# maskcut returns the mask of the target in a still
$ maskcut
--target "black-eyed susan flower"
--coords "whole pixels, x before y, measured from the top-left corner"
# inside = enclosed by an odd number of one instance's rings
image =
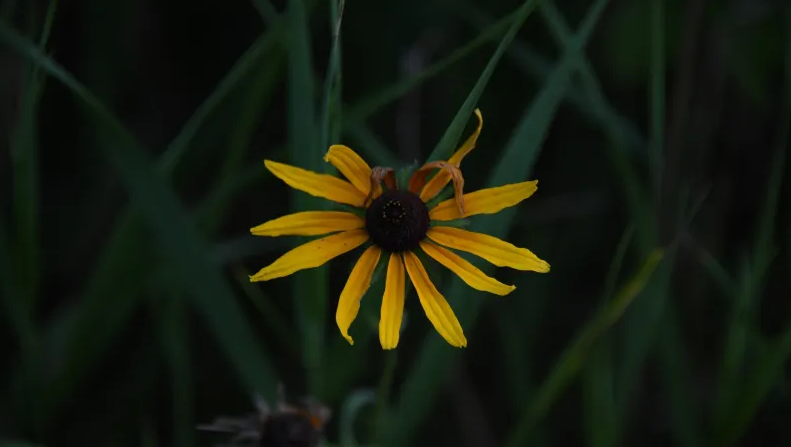
[[[398,185],[393,168],[371,167],[354,151],[343,145],[331,145],[325,157],[347,180],[265,159],[267,169],[291,187],[315,196],[353,207],[355,211],[305,211],[278,218],[251,229],[252,234],[260,236],[302,235],[307,236],[329,235],[304,244],[288,252],[251,277],[251,281],[264,281],[287,276],[297,271],[320,266],[332,259],[370,242],[354,266],[340,296],[336,314],[336,321],[342,335],[353,345],[349,330],[358,313],[361,299],[369,287],[375,270],[384,253],[388,263],[379,326],[380,343],[384,349],[394,349],[398,344],[404,306],[406,276],[411,280],[427,317],[442,337],[452,346],[465,347],[467,342],[460,324],[447,301],[435,287],[415,251],[420,250],[453,272],[472,288],[503,296],[516,289],[487,275],[451,250],[460,250],[480,257],[499,267],[508,267],[525,271],[548,272],[551,266],[530,251],[491,236],[448,225],[454,220],[480,214],[492,214],[517,204],[531,196],[537,190],[537,181],[522,182],[464,194],[461,161],[474,148],[483,124],[481,113],[477,109],[478,127],[449,160],[427,163],[412,173],[407,185]],[[451,182],[455,197],[433,205],[437,196]]]

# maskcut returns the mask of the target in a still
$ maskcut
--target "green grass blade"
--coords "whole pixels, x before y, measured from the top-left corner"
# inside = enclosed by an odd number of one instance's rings
[[[289,37],[288,60],[288,124],[290,159],[291,164],[320,173],[325,170],[323,155],[328,148],[320,146],[320,135],[316,120],[314,100],[314,86],[307,12],[304,0],[290,0],[288,6]],[[323,394],[323,362],[325,321],[328,297],[327,293],[328,275],[327,266],[295,273],[292,277],[293,291],[298,320],[302,335],[303,362],[308,378],[308,390],[320,398]],[[293,211],[318,210],[326,207],[324,201],[297,191],[293,191]],[[306,238],[300,238],[303,243]]]
[[[646,145],[646,140],[634,123],[620,113],[607,102],[593,70],[588,61],[580,70],[582,88],[575,86],[570,87],[564,99],[573,105],[591,121],[601,124],[609,134],[623,137],[628,148],[642,152]],[[517,67],[543,84],[553,71],[552,63],[518,39],[514,39],[506,54]],[[486,27],[491,21],[485,12],[471,2],[463,1],[454,5],[453,10],[463,20],[479,29]],[[551,20],[556,39],[565,46],[572,33],[568,25],[560,14],[549,16],[546,12],[558,11],[553,5],[552,9],[544,9],[545,19]]]
[[[261,64],[255,77],[255,81],[248,91],[244,102],[240,108],[238,121],[229,138],[225,157],[212,187],[196,212],[196,217],[205,233],[214,233],[220,225],[231,200],[234,194],[252,182],[261,179],[262,167],[256,162],[254,171],[250,171],[251,175],[238,172],[243,165],[253,134],[260,119],[261,113],[270,100],[283,75],[284,57],[277,51],[272,57],[268,58],[267,64]],[[270,152],[277,153],[277,149]]]
[[[194,445],[194,419],[192,415],[193,403],[193,387],[192,370],[190,366],[188,337],[189,333],[186,308],[182,297],[170,291],[166,291],[170,296],[156,296],[149,300],[150,311],[155,317],[159,340],[161,344],[162,353],[166,360],[170,375],[170,386],[172,394],[172,411],[174,436],[172,445],[176,447],[189,447]]]
[[[15,263],[11,244],[4,222],[0,219],[0,292],[2,296],[3,314],[6,318],[8,326],[18,338],[23,352],[32,352],[35,345],[35,329],[19,288],[18,281],[19,276],[16,272],[17,263]]]
[[[271,25],[277,20],[278,16],[277,10],[275,8],[269,0],[250,0],[253,6],[266,24]]]
[[[234,65],[229,72],[220,82],[209,97],[201,104],[184,125],[179,133],[168,146],[158,162],[158,166],[161,172],[171,173],[188,151],[190,143],[206,120],[238,84],[244,78],[264,61],[264,54],[275,45],[279,44],[285,27],[281,20],[270,31],[256,40],[245,52]]]
[[[771,344],[764,354],[758,359],[750,374],[742,381],[745,385],[741,387],[740,400],[735,403],[732,408],[732,415],[716,434],[711,445],[717,447],[726,447],[736,444],[741,438],[755,417],[760,407],[784,372],[785,367],[791,356],[791,324],[789,324],[780,338]]]
[[[661,376],[666,385],[665,396],[671,418],[676,444],[681,447],[696,447],[701,446],[701,425],[696,411],[695,390],[696,386],[691,377],[688,369],[689,361],[686,348],[680,338],[679,321],[672,305],[668,309],[665,320],[660,330],[659,339],[659,350],[662,372]]]
[[[665,55],[665,39],[664,32],[665,28],[664,7],[665,0],[652,0],[651,9],[651,47],[650,74],[651,88],[650,92],[651,140],[649,147],[649,157],[654,184],[654,190],[658,193],[663,167],[663,153],[665,145],[664,139],[665,129],[665,79],[666,68]]]
[[[527,18],[541,0],[526,0],[517,11],[509,28],[505,35],[501,40],[496,50],[490,59],[473,88],[470,92],[456,115],[429,157],[428,161],[440,160],[449,158],[458,142],[467,123],[472,115],[478,101],[490,79],[502,56]]]
[[[320,145],[325,148],[339,140],[341,127],[341,110],[342,100],[341,87],[342,83],[341,62],[341,41],[340,34],[345,0],[330,0],[330,25],[333,30],[333,42],[330,55],[329,68],[325,82]]]
[[[600,83],[591,64],[584,53],[580,53],[575,62],[579,75],[588,106],[592,114],[597,117],[605,132],[615,148],[622,150],[629,147],[634,147],[634,141],[642,141],[642,136],[636,138],[634,135],[630,136],[636,132],[633,124],[629,123],[617,113],[606,98]],[[574,36],[566,20],[552,1],[541,4],[540,11],[548,24],[557,43],[561,48],[565,48]]]
[[[783,370],[784,365],[791,356],[791,324],[782,337],[763,353],[747,378],[738,376],[731,370],[743,365],[740,363],[732,366],[740,357],[744,342],[739,336],[746,330],[741,314],[737,310],[734,314],[729,341],[724,359],[723,382],[720,383],[721,397],[721,406],[717,414],[713,446],[731,446],[739,440]],[[758,231],[753,251],[753,267],[742,275],[740,296],[743,300],[737,302],[746,307],[745,314],[757,307],[764,277],[767,273],[773,253],[772,243],[774,232],[774,225],[778,209],[782,182],[791,131],[791,65],[791,32],[786,39],[785,68],[785,89],[780,121],[781,125],[777,139],[772,169],[768,184],[768,191],[758,225]],[[788,12],[785,23],[791,25],[791,11]],[[748,385],[737,388],[737,382]],[[736,389],[727,389],[729,385]]]
[[[540,388],[536,397],[519,420],[515,430],[509,437],[506,447],[515,447],[527,445],[531,432],[583,366],[586,357],[596,342],[623,314],[629,305],[647,284],[662,260],[663,254],[662,250],[655,250],[646,260],[644,264],[634,277],[627,282],[619,291],[584,328],[563,354],[561,358]]]
[[[400,98],[413,89],[441,73],[472,54],[473,52],[503,33],[509,26],[513,24],[521,10],[517,10],[512,13],[498,20],[481,31],[477,36],[442,59],[434,63],[417,74],[397,82],[363,98],[351,108],[350,114],[365,118],[373,115],[386,106]]]
[[[593,348],[590,357],[584,367],[582,374],[583,395],[584,399],[586,438],[590,447],[605,447],[615,445],[616,435],[617,414],[615,402],[615,392],[613,358],[609,338],[605,334],[599,344]]]
[[[116,144],[101,146],[102,153],[117,170],[125,187],[154,233],[161,248],[168,256],[179,283],[188,291],[193,303],[206,321],[245,383],[253,390],[260,392],[270,399],[274,398],[275,379],[263,352],[241,312],[228,285],[220,273],[207,257],[208,248],[173,191],[156,172],[153,164],[135,141],[123,127],[91,93],[71,75],[37,49],[4,22],[0,20],[0,40],[23,56],[36,62],[41,69],[60,82],[89,110],[107,131],[116,137]]]
[[[394,156],[392,151],[366,126],[363,119],[358,115],[353,112],[344,112],[343,123],[344,132],[350,136],[355,142],[355,148],[360,152],[363,157],[375,166],[388,166],[395,167],[400,165],[399,160]]]
[[[25,79],[19,116],[11,145],[11,157],[13,177],[14,207],[16,220],[15,237],[19,280],[23,295],[19,305],[24,306],[25,312],[33,312],[37,301],[40,281],[41,261],[39,209],[39,157],[37,121],[38,105],[45,79],[36,66],[27,63],[25,73]],[[55,16],[57,0],[50,0],[39,41],[39,49],[44,53],[48,42]]]
[[[590,446],[597,447],[613,445],[617,436],[617,412],[614,388],[614,368],[612,350],[612,340],[605,336],[600,346],[594,348],[590,359],[583,372],[584,407],[585,424]],[[625,230],[617,247],[606,278],[602,300],[608,300],[615,296],[618,278],[625,258],[633,236],[633,225]]]
[[[525,113],[488,182],[492,186],[523,181],[526,173],[530,172],[538,156],[549,127],[570,83],[573,70],[573,53],[581,51],[591,35],[607,1],[599,0],[587,16],[577,36],[567,50],[552,76]],[[440,392],[446,372],[459,352],[450,348],[435,334],[430,334],[427,339],[405,381],[390,424],[385,429],[383,435],[390,445],[407,445]],[[483,303],[481,299],[463,299],[469,292],[467,286],[459,280],[453,280],[446,296],[459,297],[452,305],[464,327],[471,328]],[[517,210],[512,208],[491,216],[479,216],[470,229],[505,238]]]
[[[293,328],[288,324],[288,320],[273,303],[272,298],[264,294],[259,287],[249,281],[249,277],[251,273],[241,267],[237,267],[234,272],[234,276],[245,294],[259,311],[264,322],[264,326],[275,333],[279,343],[284,346],[284,351],[295,358],[291,359],[299,361],[299,348],[298,339]]]

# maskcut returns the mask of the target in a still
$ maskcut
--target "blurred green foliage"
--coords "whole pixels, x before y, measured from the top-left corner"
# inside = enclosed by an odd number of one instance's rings
[[[782,1],[630,0],[487,2],[435,0],[395,2],[252,1],[223,4],[205,2],[1,0],[0,9],[0,313],[0,446],[117,445],[210,445],[222,439],[194,428],[218,416],[251,413],[253,392],[273,402],[278,382],[292,395],[314,394],[334,410],[326,435],[328,445],[412,446],[463,445],[472,447],[664,445],[697,446],[786,445],[789,440],[791,328],[791,208],[787,159],[791,118],[791,6]],[[444,270],[429,266],[432,277],[460,318],[470,343],[464,351],[449,347],[429,325],[411,291],[407,298],[405,327],[398,350],[384,353],[375,340],[383,282],[377,280],[363,300],[352,347],[335,330],[334,307],[355,257],[343,256],[327,265],[267,283],[250,284],[246,276],[301,241],[254,238],[247,229],[291,210],[320,209],[326,203],[289,189],[263,169],[264,157],[332,174],[322,157],[330,143],[353,146],[372,164],[398,167],[447,157],[470,130],[472,110],[483,110],[484,132],[463,166],[467,190],[533,179],[541,180],[538,193],[518,208],[470,219],[470,227],[530,248],[553,266],[546,276],[479,266],[518,289],[503,299],[476,292]]]

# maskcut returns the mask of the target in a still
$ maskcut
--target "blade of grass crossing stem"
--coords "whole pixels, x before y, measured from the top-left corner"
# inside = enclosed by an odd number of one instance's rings
[[[675,257],[678,249],[677,245],[672,245],[665,250],[664,260],[643,290],[636,299],[631,312],[620,329],[618,339],[623,341],[619,345],[619,349],[623,353],[617,372],[616,380],[619,385],[617,392],[617,401],[622,420],[629,417],[629,410],[634,391],[642,375],[642,369],[649,351],[652,348],[658,325],[662,321],[668,295]],[[621,427],[628,424],[624,421]]]
[[[789,324],[780,338],[771,344],[769,348],[757,361],[750,375],[743,380],[744,385],[741,389],[741,399],[732,408],[732,413],[728,424],[724,424],[721,430],[716,433],[714,441],[712,445],[716,447],[726,447],[736,444],[754,419],[761,404],[766,398],[784,372],[787,363],[791,357],[791,324]]]
[[[630,144],[629,129],[635,127],[625,125],[623,120],[619,120],[617,114],[609,104],[604,95],[598,80],[584,53],[576,61],[576,65],[591,113],[601,118],[601,124],[611,144],[607,147],[607,154],[620,175],[620,179],[626,192],[626,199],[635,222],[638,241],[646,254],[655,244],[652,239],[652,231],[647,218],[647,205],[648,201],[641,185],[637,180],[638,176],[631,164],[634,157],[627,157],[624,148]],[[558,44],[563,48],[567,47],[572,38],[572,33],[565,19],[558,9],[551,3],[542,4],[541,12],[551,28]]]
[[[206,233],[214,233],[221,223],[230,202],[230,195],[226,195],[221,191],[226,191],[229,184],[244,186],[244,182],[240,182],[240,169],[243,165],[252,136],[260,119],[262,109],[268,104],[276,87],[282,76],[283,60],[280,53],[276,52],[273,56],[268,59],[267,64],[260,64],[253,84],[249,90],[243,104],[239,109],[239,115],[237,124],[232,131],[228,141],[226,156],[210,191],[204,201],[200,208],[210,210],[206,213],[200,213],[201,218],[197,219]],[[258,176],[255,178],[260,179],[260,165],[256,163]],[[220,199],[212,200],[214,196],[220,195]]]
[[[71,366],[66,368],[68,379],[62,380],[64,395],[55,398],[55,402],[65,403],[79,381],[85,380],[90,369],[121,332],[137,307],[135,303],[139,296],[137,280],[122,288],[125,293],[117,293],[119,285],[117,278],[137,278],[146,276],[152,269],[144,225],[136,216],[138,210],[131,204],[117,221],[110,238],[110,243],[106,244],[83,295],[79,316],[69,344],[74,355],[68,355],[64,358],[82,360],[70,362]],[[277,41],[273,30],[269,35],[258,39],[240,58],[231,70],[187,122],[160,159],[157,167],[162,175],[168,176],[188,150],[190,141],[206,120],[240,81],[249,78],[248,74],[272,47]],[[201,209],[200,216],[217,216],[210,208],[222,205],[220,201],[211,201]],[[92,350],[86,351],[83,347],[84,340],[91,340],[94,336],[103,343],[91,343]],[[114,296],[113,302],[106,299],[110,293]],[[105,328],[105,332],[98,334],[98,328]],[[103,324],[109,321],[113,324]]]
[[[538,156],[549,127],[571,81],[573,62],[572,52],[581,51],[590,37],[608,0],[599,0],[586,17],[578,35],[569,47],[547,83],[527,110],[489,180],[489,186],[493,186],[524,181],[527,173],[531,171]],[[384,438],[392,445],[407,445],[421,422],[427,414],[441,389],[445,374],[458,352],[449,348],[436,334],[430,334],[403,385],[400,398],[390,423],[383,432]],[[476,318],[483,300],[477,299],[464,299],[465,294],[470,293],[464,283],[454,279],[446,296],[460,297],[453,302],[455,313],[465,327],[469,329]],[[512,207],[493,216],[480,216],[471,226],[471,230],[483,232],[501,238],[505,236],[517,211]],[[491,266],[485,266],[483,270],[491,270]]]
[[[642,367],[649,351],[653,345],[657,325],[661,321],[670,287],[669,282],[676,248],[667,251],[667,258],[661,270],[635,305],[635,310],[625,324],[626,338],[624,359],[619,374],[622,386],[619,395],[619,404],[623,417],[628,417],[627,410],[630,397],[642,372]],[[658,186],[660,175],[661,155],[664,148],[664,119],[665,111],[664,90],[665,62],[663,5],[657,3],[661,0],[654,0],[651,30],[651,87],[650,98],[651,140],[649,144],[649,159],[654,179],[654,191],[659,192]],[[650,218],[650,212],[646,207],[646,200],[635,185],[633,169],[623,160],[612,156],[613,162],[621,173],[633,220],[637,226],[639,251],[644,252],[652,245],[657,233]],[[660,200],[655,195],[654,200]]]
[[[157,296],[149,301],[151,312],[155,315],[163,357],[165,357],[170,374],[170,386],[172,394],[173,446],[178,447],[188,447],[194,445],[193,422],[192,410],[193,406],[193,383],[190,365],[189,354],[187,311],[182,297],[178,296],[178,292],[167,291],[168,296]]]
[[[140,147],[134,139],[94,96],[72,76],[7,25],[4,21],[0,21],[0,39],[15,51],[37,63],[43,70],[63,84],[85,107],[93,112],[97,121],[117,138],[116,144],[102,146],[102,153],[117,170],[124,185],[148,226],[152,229],[163,252],[169,256],[177,276],[177,280],[185,289],[242,378],[246,385],[270,399],[275,397],[275,380],[262,349],[243,316],[225,279],[207,257],[208,248],[173,191],[156,172],[153,164],[146,156],[148,151]]]
[[[403,79],[363,98],[353,107],[350,113],[362,117],[371,116],[389,104],[397,100],[413,89],[446,70],[456,63],[471,55],[476,50],[504,32],[506,28],[513,24],[521,10],[516,10],[484,29],[474,38],[464,45],[456,49],[449,55],[426,68],[417,74]]]
[[[324,172],[323,154],[328,149],[320,147],[320,140],[313,100],[313,77],[307,13],[304,0],[290,0],[288,4],[289,38],[288,126],[291,164],[317,172]],[[323,393],[322,372],[327,291],[328,276],[327,267],[323,266],[293,274],[292,280],[295,305],[302,335],[303,362],[308,378],[308,389],[311,394],[321,397]],[[324,201],[294,190],[294,211],[319,210],[325,207]],[[300,243],[304,242],[305,238],[300,238]]]
[[[12,140],[11,155],[14,191],[14,208],[16,220],[15,232],[18,272],[23,294],[20,304],[25,312],[34,312],[38,295],[39,280],[41,267],[40,260],[39,183],[39,159],[38,134],[36,122],[39,101],[45,80],[37,66],[28,62],[25,66],[25,80],[21,103],[20,113]],[[45,51],[51,31],[56,11],[57,0],[50,0],[38,45],[41,52]]]
[[[721,415],[721,423],[717,428],[714,445],[719,446],[731,445],[739,439],[783,369],[783,366],[791,354],[791,324],[784,335],[765,353],[761,356],[750,377],[740,383],[747,383],[728,405],[728,413]],[[775,156],[769,181],[766,201],[762,212],[753,253],[753,262],[759,270],[754,273],[751,295],[758,296],[772,256],[772,242],[775,218],[778,208],[785,161],[785,154],[788,149],[791,124],[791,31],[786,39],[785,69],[785,88],[781,118],[778,122],[786,125],[781,125],[776,143]],[[791,25],[791,9],[786,15],[786,23]]]
[[[630,128],[635,127],[631,125],[627,126],[608,102],[604,94],[599,81],[589,61],[584,53],[580,53],[576,61],[576,68],[580,76],[582,86],[592,113],[600,120],[606,134],[610,139],[614,147],[621,150],[634,142],[629,140]],[[568,45],[573,36],[572,31],[562,14],[553,2],[545,2],[540,6],[540,11],[552,30],[556,42],[562,49]]]
[[[569,102],[592,121],[598,122],[606,128],[610,134],[623,135],[629,148],[641,150],[645,147],[645,138],[634,123],[614,109],[606,100],[595,74],[592,69],[580,71],[583,88],[575,86],[570,87],[564,99]],[[544,83],[552,71],[552,64],[542,56],[518,39],[514,39],[506,54],[516,66],[539,81]],[[452,11],[476,28],[482,29],[492,21],[485,12],[468,1],[455,2]],[[571,31],[561,15],[559,23],[564,27],[555,30],[568,30],[568,32],[559,36],[564,37],[564,45],[571,35]]]
[[[517,12],[510,27],[500,42],[495,52],[490,59],[476,83],[447,129],[427,160],[429,161],[449,158],[457,143],[471,115],[490,78],[508,46],[514,38],[527,18],[541,0],[526,0]]]
[[[328,73],[325,82],[323,112],[321,132],[320,147],[328,148],[330,144],[339,140],[341,125],[341,88],[342,84],[341,61],[341,27],[345,0],[329,0],[330,6],[330,26],[333,31],[333,43],[331,49]]]
[[[237,61],[227,74],[218,84],[210,95],[201,104],[184,125],[178,134],[170,143],[158,162],[159,169],[165,173],[171,173],[189,149],[189,144],[201,127],[233,89],[237,87],[240,81],[247,77],[250,72],[263,63],[265,53],[278,44],[286,28],[283,20],[278,20],[270,31],[256,40]]]
[[[587,323],[580,333],[564,352],[558,362],[540,388],[536,397],[520,418],[514,431],[509,438],[506,447],[516,447],[527,445],[532,431],[541,418],[546,415],[552,405],[583,366],[586,357],[596,342],[622,315],[637,295],[641,292],[662,262],[663,254],[662,250],[655,250],[646,260],[636,275],[625,284],[614,297],[605,304],[598,314]]]
[[[605,335],[600,345],[594,348],[589,362],[584,369],[583,376],[583,386],[585,425],[590,445],[596,447],[613,445],[616,438],[616,432],[617,416],[614,389],[614,374],[612,348],[613,343],[611,338]],[[623,262],[632,241],[633,231],[633,226],[629,226],[624,232],[617,247],[608,271],[602,296],[603,303],[615,295],[618,277],[622,270]]]

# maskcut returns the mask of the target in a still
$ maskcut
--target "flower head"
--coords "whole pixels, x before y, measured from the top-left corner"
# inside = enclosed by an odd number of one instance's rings
[[[358,212],[336,211],[306,211],[280,217],[251,229],[252,234],[260,236],[302,235],[306,236],[329,235],[302,245],[288,252],[251,277],[250,281],[264,281],[286,276],[300,270],[317,267],[338,256],[370,242],[356,263],[341,293],[336,313],[336,321],[342,335],[353,344],[349,329],[358,313],[361,299],[369,287],[375,270],[384,253],[387,257],[387,272],[379,326],[380,343],[384,349],[394,349],[398,344],[404,306],[406,276],[411,280],[427,317],[442,337],[452,346],[465,347],[467,342],[460,324],[447,301],[433,284],[415,251],[420,250],[453,272],[472,288],[500,295],[506,295],[516,289],[487,275],[452,250],[460,250],[480,257],[497,266],[537,272],[549,272],[550,266],[531,252],[489,235],[469,231],[447,225],[454,220],[480,214],[492,214],[519,203],[537,190],[537,180],[517,183],[464,194],[461,161],[474,148],[482,127],[482,116],[476,108],[478,127],[449,160],[426,163],[412,174],[407,185],[397,185],[394,169],[385,167],[371,167],[357,154],[346,146],[332,145],[323,159],[337,168],[346,180],[265,159],[267,169],[290,186],[312,195],[356,208]],[[435,204],[435,198],[452,182],[453,197]]]

